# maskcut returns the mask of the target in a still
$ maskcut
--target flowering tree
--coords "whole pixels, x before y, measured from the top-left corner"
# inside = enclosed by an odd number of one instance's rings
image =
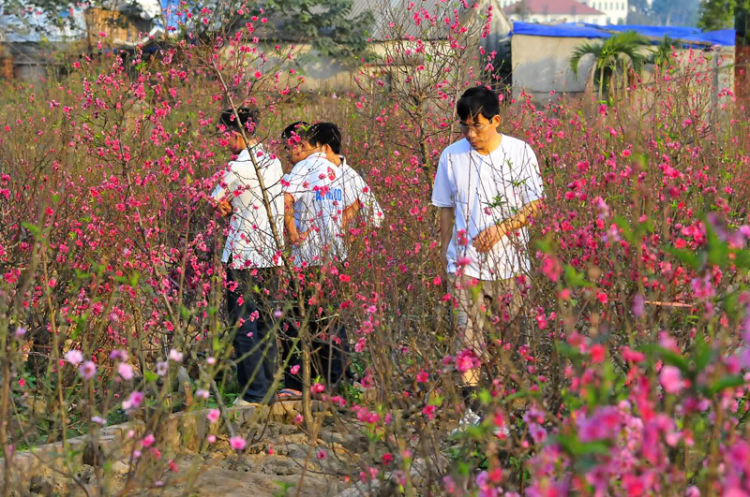
[[[532,224],[531,269],[516,279],[524,300],[525,327],[488,305],[489,339],[480,396],[484,418],[479,425],[451,436],[463,406],[456,379],[480,359],[456,347],[450,318],[457,305],[436,265],[438,245],[430,220],[431,160],[456,137],[451,131],[456,94],[477,82],[488,55],[480,50],[484,21],[466,27],[457,5],[419,3],[395,21],[386,48],[376,45],[393,76],[390,94],[366,65],[359,76],[363,92],[311,96],[302,94],[291,47],[262,44],[263,15],[236,29],[223,15],[205,18],[219,26],[202,37],[177,38],[149,58],[138,51],[133,61],[107,51],[100,62],[82,58],[64,79],[43,85],[15,83],[4,89],[0,117],[0,265],[0,437],[3,495],[23,488],[18,476],[24,449],[58,441],[64,449],[56,459],[39,459],[82,493],[140,493],[181,483],[168,440],[175,413],[198,415],[208,427],[195,443],[204,452],[223,444],[241,460],[269,431],[261,415],[244,425],[226,405],[243,387],[233,384],[232,333],[224,317],[225,273],[219,258],[228,227],[208,200],[225,164],[227,138],[215,121],[220,110],[252,104],[265,110],[256,136],[281,158],[278,134],[291,120],[329,120],[341,125],[348,162],[359,169],[385,209],[385,223],[377,230],[360,218],[348,230],[349,258],[325,263],[313,279],[282,251],[281,291],[264,296],[274,306],[278,334],[298,326],[297,349],[304,353],[305,403],[290,416],[315,447],[299,463],[307,470],[349,479],[364,493],[523,495],[589,494],[594,495],[743,495],[748,489],[748,269],[748,144],[744,118],[734,112],[731,92],[725,89],[714,103],[704,90],[710,74],[704,54],[692,52],[614,105],[587,112],[560,100],[539,108],[525,96],[502,109],[502,132],[525,139],[537,153],[546,188],[545,208]],[[315,344],[332,339],[332,321],[346,324],[357,384],[335,391],[313,372]],[[322,437],[322,421],[358,442],[350,447]],[[109,425],[131,421],[111,450]],[[129,468],[116,486],[109,477],[116,461]],[[182,24],[196,12],[184,7],[172,13]],[[434,44],[423,31],[441,31],[446,41]],[[91,478],[83,480],[80,453],[84,451]],[[283,354],[277,380],[292,368]],[[424,67],[405,63],[412,56],[424,57]]]

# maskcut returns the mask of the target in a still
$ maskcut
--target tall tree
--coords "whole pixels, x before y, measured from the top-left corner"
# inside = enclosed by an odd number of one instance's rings
[[[654,13],[660,20],[662,25],[681,26],[695,26],[699,20],[700,0],[653,0],[652,7]]]
[[[267,19],[263,36],[281,41],[310,43],[319,53],[341,61],[362,56],[366,51],[371,28],[374,24],[374,14],[368,9],[354,10],[354,0],[269,0],[251,3],[241,0],[195,0],[179,3],[181,9],[187,9],[193,12],[193,21],[184,24],[186,34],[190,36],[207,36],[220,30],[230,32],[240,29],[254,16]]]
[[[731,29],[734,25],[735,10],[739,6],[746,8],[750,8],[750,0],[704,0],[701,7],[700,18],[698,26],[705,30]]]

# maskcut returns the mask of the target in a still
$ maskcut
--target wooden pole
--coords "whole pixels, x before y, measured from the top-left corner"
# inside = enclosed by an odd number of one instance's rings
[[[750,96],[750,80],[748,76],[748,71],[750,68],[750,16],[747,7],[738,4],[735,8],[735,28],[736,32],[735,43],[735,59],[734,90],[739,109],[743,112],[747,109]]]

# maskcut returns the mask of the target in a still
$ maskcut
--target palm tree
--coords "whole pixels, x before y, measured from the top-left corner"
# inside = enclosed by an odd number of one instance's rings
[[[629,31],[611,37],[600,43],[585,43],[576,48],[570,60],[570,67],[577,76],[580,60],[587,55],[592,55],[596,61],[595,68],[599,74],[594,77],[598,80],[599,90],[598,96],[601,101],[605,82],[612,82],[613,97],[615,97],[616,87],[616,77],[618,66],[618,62],[622,61],[623,73],[623,85],[627,79],[627,71],[628,61],[634,71],[638,72],[642,70],[646,57],[640,53],[639,48],[648,43],[644,37],[633,31]]]
[[[646,62],[650,64],[654,64],[662,69],[670,63],[674,51],[674,47],[678,45],[678,41],[667,36],[665,36],[657,47],[651,53]]]

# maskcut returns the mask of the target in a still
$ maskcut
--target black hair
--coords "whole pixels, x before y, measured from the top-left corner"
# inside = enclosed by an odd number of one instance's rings
[[[480,114],[489,120],[500,113],[500,108],[498,96],[492,91],[483,86],[478,86],[466,90],[458,101],[456,107],[457,113],[461,120],[465,121],[470,118],[474,118]]]
[[[306,135],[306,131],[309,126],[309,123],[302,121],[297,121],[287,126],[283,131],[281,135],[281,139],[284,145],[294,136],[298,136],[303,139]]]
[[[223,111],[220,117],[220,124],[225,126],[227,130],[236,131],[240,131],[241,125],[250,136],[254,136],[259,120],[259,113],[257,109],[245,107],[239,107],[237,110],[237,115],[235,115],[234,110],[230,108]],[[248,120],[251,123],[248,127]],[[237,121],[237,117],[239,117],[239,122]]]
[[[340,130],[336,124],[327,122],[317,123],[310,127],[307,138],[307,140],[311,145],[318,146],[329,145],[334,153],[338,155],[341,153],[342,145],[342,138]]]

